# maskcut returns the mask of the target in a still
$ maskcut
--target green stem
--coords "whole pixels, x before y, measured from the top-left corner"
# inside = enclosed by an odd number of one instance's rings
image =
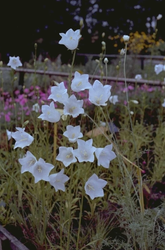
[[[136,154],[138,164],[137,164],[139,167],[139,160],[137,146],[136,141],[133,130],[133,125],[131,116],[130,111],[129,101],[127,85],[126,78],[126,61],[127,47],[127,43],[125,43],[125,48],[124,65],[124,77],[125,81],[126,95],[127,106],[129,115],[130,124],[133,137],[134,143]],[[142,179],[141,172],[139,168],[137,174],[139,186],[140,205],[141,213],[144,214],[144,198],[143,194]]]
[[[62,234],[63,230],[62,223],[62,197],[61,195],[61,199],[60,210],[60,249],[62,249],[62,241],[63,243],[62,238]]]
[[[78,231],[77,239],[76,246],[76,250],[79,250],[79,245],[78,247],[79,243],[80,234],[81,226],[81,222],[82,216],[83,204],[84,192],[82,189],[82,198],[80,206],[79,222]]]
[[[70,95],[71,89],[71,83],[73,71],[74,64],[75,60],[76,52],[77,49],[76,48],[73,52],[72,63],[71,64],[71,68],[68,80],[68,92]]]

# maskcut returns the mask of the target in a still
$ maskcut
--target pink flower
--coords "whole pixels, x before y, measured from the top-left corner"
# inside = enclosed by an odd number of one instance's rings
[[[17,95],[21,94],[20,93],[20,90],[16,90],[15,93]]]
[[[10,114],[8,113],[6,114],[5,115],[5,121],[9,122],[11,119],[10,118]]]
[[[29,93],[29,89],[25,88],[24,91],[24,93]]]

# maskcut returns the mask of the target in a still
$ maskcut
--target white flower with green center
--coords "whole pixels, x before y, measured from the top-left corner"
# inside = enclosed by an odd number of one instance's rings
[[[58,173],[49,175],[49,180],[50,184],[54,187],[56,192],[59,190],[65,191],[65,187],[64,183],[68,181],[69,179],[69,177],[68,176],[64,174],[64,169],[63,169]]]
[[[14,149],[18,147],[23,148],[30,145],[33,141],[34,139],[35,138],[31,136],[31,135],[24,131],[26,129],[24,128],[17,127],[15,128],[19,131],[13,132],[12,133],[12,139],[13,137],[16,141],[15,146],[14,144]]]
[[[77,92],[82,91],[86,89],[90,89],[91,87],[91,85],[88,80],[89,80],[89,75],[87,74],[80,74],[80,73],[76,71],[74,75],[74,77],[71,83],[71,89],[75,92]]]
[[[103,85],[100,81],[96,80],[95,80],[93,85],[89,90],[89,101],[97,106],[104,106],[108,105],[106,103],[109,98],[111,94],[110,89],[111,91],[111,86],[109,85]]]
[[[60,103],[64,104],[64,103],[68,98],[67,90],[64,85],[64,82],[62,82],[57,86],[52,86],[51,89],[51,93],[49,97],[48,98],[48,99],[52,99],[56,102],[57,101]]]
[[[21,169],[21,173],[27,172],[27,171],[31,173],[33,172],[33,168],[37,161],[36,157],[29,151],[27,151],[26,155],[22,158],[18,159],[18,160],[22,167]]]
[[[59,146],[59,153],[56,158],[56,160],[63,162],[64,166],[67,167],[72,163],[74,163],[78,160],[75,157],[73,148],[71,147],[65,147],[61,146],[60,148]]]
[[[48,178],[50,171],[55,167],[52,164],[48,163],[47,163],[41,158],[40,158],[33,167],[33,169],[32,173],[35,179],[35,183],[36,183],[41,180],[48,181],[49,181],[49,176]]]
[[[65,45],[69,50],[73,50],[77,48],[78,46],[79,39],[81,38],[80,31],[79,29],[75,31],[74,31],[71,29],[70,29],[65,33],[60,33],[61,38],[62,37],[60,41],[59,40],[59,44]]]
[[[109,168],[110,162],[114,159],[116,158],[116,154],[112,151],[112,144],[111,144],[109,145],[108,145],[103,148],[96,148],[95,154],[97,158],[98,162],[98,166],[102,165],[105,168]]]
[[[79,139],[77,140],[78,146],[78,148],[73,151],[75,151],[75,155],[78,159],[79,162],[93,162],[94,160],[94,153],[96,149],[96,148],[92,146],[93,140],[94,139],[90,139],[86,141]]]
[[[66,128],[68,129],[62,134],[65,136],[69,139],[69,142],[73,143],[77,141],[77,139],[83,137],[83,135],[80,131],[80,127],[79,125],[77,126],[68,125]]]
[[[103,197],[104,195],[103,189],[106,185],[107,183],[108,182],[104,180],[99,178],[98,177],[96,174],[93,174],[87,181],[85,184],[85,191],[87,195],[89,195],[92,200],[97,197]]]
[[[63,111],[64,115],[70,115],[75,118],[76,117],[80,114],[84,114],[84,109],[82,108],[83,104],[83,100],[76,100],[78,99],[74,96],[76,95],[71,95],[65,103],[64,105],[64,109]]]
[[[6,65],[9,66],[15,70],[16,70],[17,67],[22,66],[22,64],[19,58],[19,56],[15,57],[16,56],[11,57],[10,55],[9,59],[9,63]]]
[[[45,120],[51,122],[58,122],[60,119],[60,112],[56,110],[54,106],[54,102],[51,102],[50,105],[42,105],[42,114],[37,118],[42,118],[40,119]]]

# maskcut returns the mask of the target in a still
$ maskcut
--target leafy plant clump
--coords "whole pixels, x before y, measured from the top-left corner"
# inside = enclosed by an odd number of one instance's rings
[[[89,79],[89,75],[74,71],[74,63],[82,29],[74,31],[70,29],[65,33],[60,33],[61,37],[60,44],[65,45],[73,54],[68,81],[56,82],[45,89],[35,85],[21,90],[12,89],[11,93],[1,90],[1,100],[3,104],[3,109],[0,114],[1,118],[0,177],[0,221],[4,226],[21,228],[24,240],[21,240],[31,249],[98,249],[102,250],[115,249],[133,249],[137,250],[164,249],[165,241],[164,187],[165,183],[164,160],[164,123],[165,114],[163,101],[165,89],[147,86],[145,82],[140,87],[120,82],[109,84],[102,80],[103,72],[107,77],[107,59],[102,62],[106,49],[106,44],[102,42],[102,52],[98,66],[100,70],[100,79],[94,80]],[[123,75],[126,80],[127,52],[127,47],[130,37],[125,35],[123,39],[124,43],[123,64]],[[21,62],[15,61],[11,62],[16,58],[10,58],[10,67],[19,67]]]

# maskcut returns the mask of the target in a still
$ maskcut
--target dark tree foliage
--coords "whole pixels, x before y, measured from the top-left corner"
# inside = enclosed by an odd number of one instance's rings
[[[119,35],[128,34],[136,31],[149,33],[153,33],[155,31],[151,25],[148,29],[146,23],[152,23],[158,14],[165,14],[163,0],[87,0],[46,0],[40,1],[36,0],[22,1],[2,0],[0,7],[0,29],[1,33],[0,40],[0,59],[7,63],[9,55],[14,56],[20,55],[22,62],[29,61],[34,52],[34,43],[38,43],[38,54],[41,54],[45,57],[49,56],[53,59],[57,57],[58,54],[67,54],[66,48],[58,43],[60,39],[59,32],[66,32],[70,27],[74,30],[79,28],[79,22],[82,17],[84,21],[84,25],[82,31],[82,38],[79,46],[80,52],[93,53],[98,53],[101,48],[101,43],[102,39],[101,34],[105,31],[105,41],[109,41],[108,53],[114,53],[113,49],[108,38],[117,34]],[[165,16],[158,23],[158,33],[157,38],[161,38],[165,40],[165,35],[164,28]]]

